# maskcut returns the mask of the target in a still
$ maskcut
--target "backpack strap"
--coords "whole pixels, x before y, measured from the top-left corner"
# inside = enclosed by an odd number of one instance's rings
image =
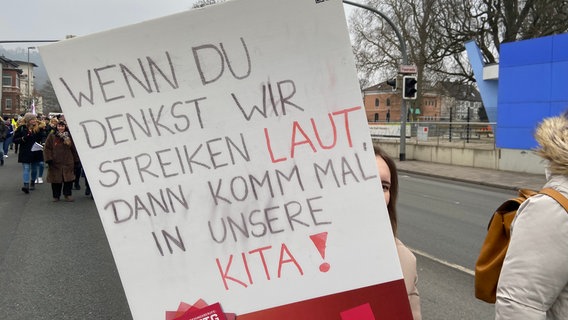
[[[559,192],[551,188],[543,188],[539,193],[548,195],[558,202],[567,212],[568,214],[568,199]]]

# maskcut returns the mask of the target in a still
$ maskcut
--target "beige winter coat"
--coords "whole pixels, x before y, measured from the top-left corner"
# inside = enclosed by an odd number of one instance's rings
[[[496,320],[536,320],[568,319],[568,213],[551,197],[544,195],[537,195],[530,198],[522,204],[512,224],[511,240],[500,276],[497,290],[496,313]],[[537,131],[536,137],[541,147],[539,154],[550,163],[550,168],[553,174],[544,187],[549,187],[561,192],[564,196],[568,196],[568,118],[558,117],[551,121],[544,121]]]
[[[406,288],[410,305],[414,320],[420,320],[422,319],[421,315],[420,298],[416,285],[418,280],[416,258],[412,252],[397,238],[395,238],[396,246],[400,262]]]

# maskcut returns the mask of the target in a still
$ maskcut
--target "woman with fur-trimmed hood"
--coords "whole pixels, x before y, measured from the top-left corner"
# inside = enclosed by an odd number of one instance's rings
[[[555,319],[568,319],[568,212],[552,198],[546,195],[539,194],[528,199],[520,206],[511,228],[511,239],[499,280],[496,305],[496,320],[515,319],[529,320],[534,319],[550,320]],[[535,136],[539,146],[536,153],[548,162],[547,173],[547,182],[544,187],[558,190],[563,196],[568,197],[568,111],[561,116],[548,118],[539,123]]]
[[[59,201],[62,192],[65,198],[65,201],[72,202],[72,186],[75,179],[74,168],[79,159],[74,143],[70,135],[67,125],[64,121],[59,121],[55,132],[51,132],[47,138],[43,152],[45,161],[48,165],[47,183],[51,183],[52,188],[53,202]]]

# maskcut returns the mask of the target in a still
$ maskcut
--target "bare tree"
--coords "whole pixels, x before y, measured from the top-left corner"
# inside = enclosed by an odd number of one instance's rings
[[[499,13],[495,19],[494,24],[501,24],[504,32],[494,33],[492,37],[500,39],[500,43],[504,43],[514,41],[546,36],[566,32],[568,29],[568,1],[564,0],[539,0],[493,1],[485,0],[486,6],[494,4]]]
[[[223,2],[222,0],[198,0],[193,4],[192,9],[200,8],[215,4]]]
[[[430,65],[440,64],[445,56],[440,51],[441,47],[437,45],[432,35],[440,33],[432,29],[437,28],[434,11],[437,0],[370,0],[368,6],[375,8],[380,12],[386,15],[396,25],[404,40],[407,48],[408,63],[416,65],[418,82],[418,99],[414,103],[416,108],[421,105],[421,87],[426,81],[430,81],[435,74],[426,72]],[[398,73],[398,69],[401,62],[401,47],[395,32],[392,27],[371,11],[360,9],[350,19],[352,36],[355,44],[354,49],[356,61],[361,76],[374,81],[380,78],[392,77]]]
[[[45,84],[41,87],[40,94],[43,99],[44,113],[47,114],[50,112],[61,112],[61,108],[55,93],[54,89],[50,80],[47,80]]]
[[[447,60],[451,68],[447,70],[433,67],[432,71],[439,73],[443,72],[461,77],[465,81],[475,82],[467,57],[463,53],[465,49],[464,43],[473,39],[479,47],[486,63],[499,63],[500,44],[562,33],[568,31],[568,0],[449,0],[445,1],[439,0],[439,6],[438,19],[440,27],[436,29],[440,32],[437,36],[451,54]]]
[[[464,42],[471,40],[476,41],[487,63],[497,63],[499,58],[499,50],[502,43],[558,34],[568,31],[568,0],[387,0],[383,1],[371,0],[367,4],[384,13],[397,24],[409,49],[409,60],[418,66],[420,83],[424,80],[444,80],[448,79],[469,82],[475,81],[465,53]],[[358,10],[350,18],[355,55],[360,72],[360,76],[385,78],[385,75],[394,73],[400,61],[400,50],[391,31],[370,11]]]

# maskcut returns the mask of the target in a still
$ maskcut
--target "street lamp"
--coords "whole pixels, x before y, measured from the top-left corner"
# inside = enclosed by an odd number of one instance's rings
[[[32,47],[27,47],[27,79],[28,99],[28,103],[31,105],[33,99],[31,93],[31,82],[30,77],[31,79],[30,66],[30,50],[32,49],[36,49],[36,47],[30,46]],[[28,108],[30,107],[29,105]]]

